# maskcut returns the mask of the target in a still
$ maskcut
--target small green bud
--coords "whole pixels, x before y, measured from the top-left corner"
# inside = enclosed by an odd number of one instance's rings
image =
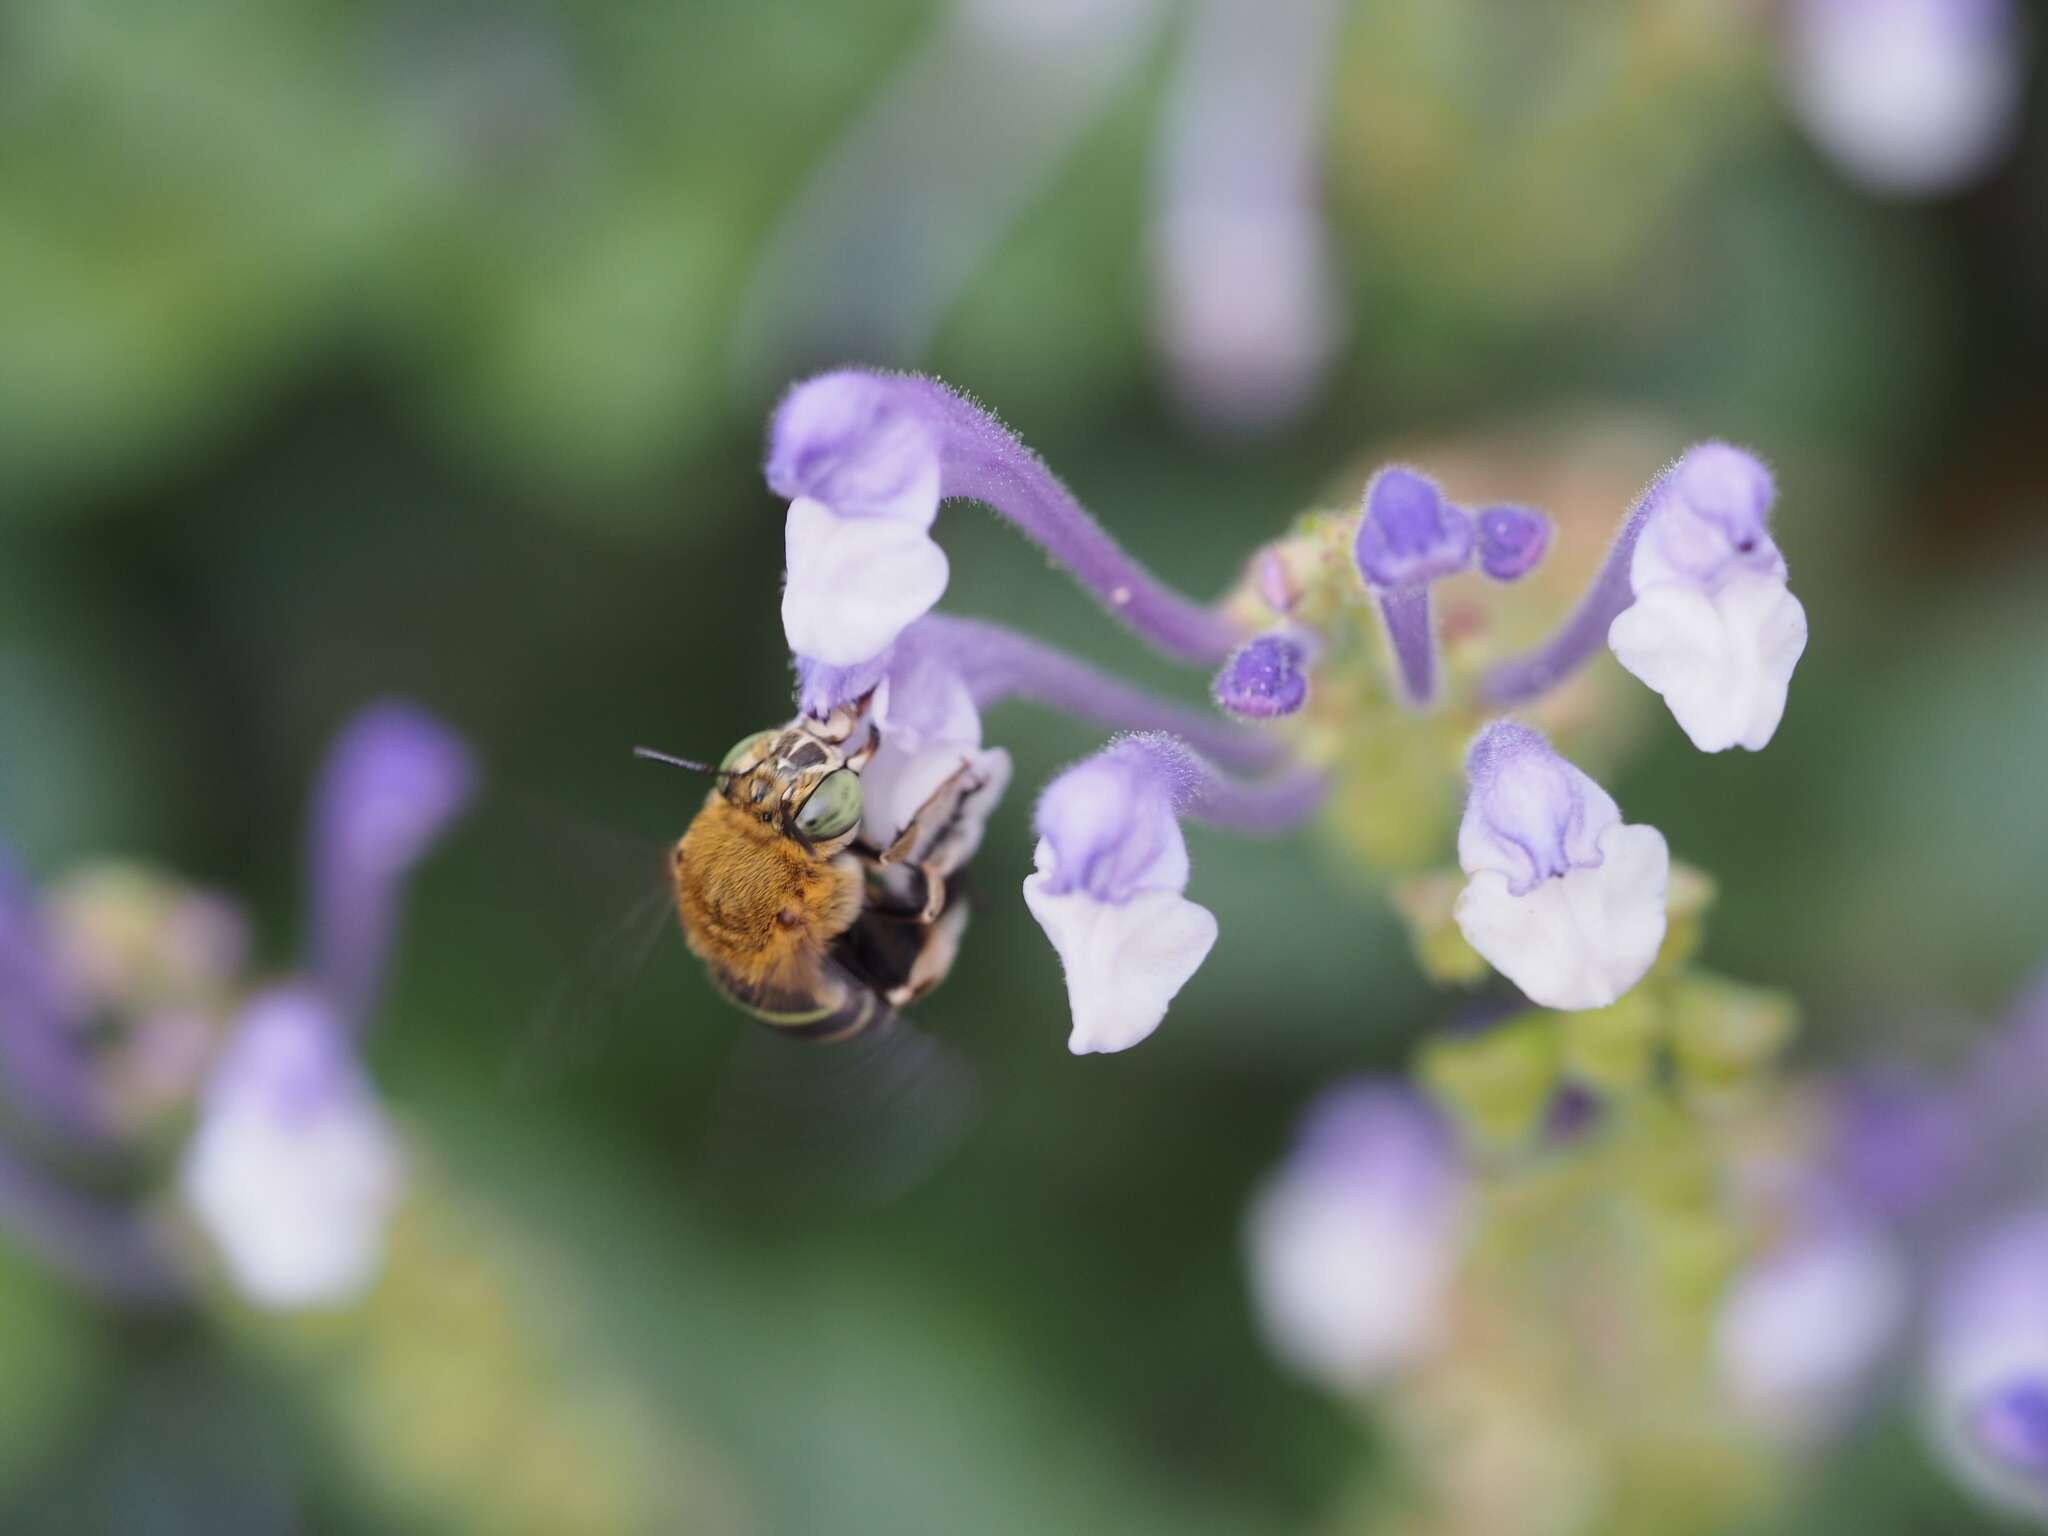
[[[1594,1088],[1620,1094],[1632,1093],[1649,1084],[1665,1022],[1662,1009],[1652,990],[1639,985],[1609,1007],[1559,1015],[1565,1072]]]
[[[1704,939],[1707,914],[1719,893],[1711,876],[1693,866],[1674,862],[1670,871],[1667,893],[1667,930],[1651,973],[1653,978],[1673,977],[1695,957]]]
[[[1774,1065],[1792,1039],[1798,1024],[1797,1006],[1784,994],[1709,977],[1685,978],[1670,990],[1673,1055],[1688,1089],[1712,1094],[1741,1091]]]
[[[1558,1079],[1558,1047],[1553,1015],[1531,1011],[1478,1034],[1437,1037],[1423,1046],[1417,1071],[1426,1088],[1479,1140],[1499,1145],[1523,1141],[1538,1128],[1550,1102]]]
[[[1470,986],[1484,979],[1491,971],[1486,961],[1466,941],[1453,916],[1455,903],[1463,884],[1463,876],[1452,869],[1412,875],[1399,881],[1393,892],[1394,907],[1406,925],[1417,960],[1428,977],[1441,985]]]

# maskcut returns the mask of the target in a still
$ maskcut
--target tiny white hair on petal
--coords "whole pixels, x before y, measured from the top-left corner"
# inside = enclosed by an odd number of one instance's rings
[[[1144,891],[1121,903],[1100,902],[1079,891],[1055,896],[1045,886],[1051,858],[1046,843],[1039,843],[1038,872],[1024,880],[1025,902],[1061,958],[1072,1018],[1068,1049],[1075,1055],[1119,1052],[1139,1043],[1156,1031],[1172,1000],[1210,952],[1219,932],[1213,913],[1171,890]]]
[[[950,570],[945,554],[919,523],[889,517],[841,516],[821,502],[801,497],[791,503],[786,522],[786,579],[781,610],[786,637],[792,652],[830,666],[851,666],[882,654],[904,629],[935,607],[946,588]]]
[[[336,1306],[365,1292],[382,1266],[386,1228],[403,1188],[403,1158],[398,1140],[331,1009],[310,993],[282,991],[261,996],[246,1009],[207,1087],[196,1128],[182,1155],[178,1186],[200,1226],[214,1240],[234,1287],[255,1305],[276,1309]]]
[[[1781,579],[1744,571],[1711,591],[1675,584],[1652,586],[1611,622],[1608,642],[1620,664],[1662,697],[1688,738],[1702,751],[1717,752],[1736,746],[1758,751],[1770,742],[1785,712],[1790,680],[1809,638],[1805,610]]]

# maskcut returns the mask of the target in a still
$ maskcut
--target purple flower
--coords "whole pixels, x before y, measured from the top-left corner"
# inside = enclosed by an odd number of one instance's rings
[[[856,669],[880,656],[910,624],[930,611],[946,589],[948,563],[929,533],[942,499],[962,497],[984,500],[1106,602],[1117,617],[1168,654],[1205,664],[1221,660],[1238,642],[1236,628],[1221,615],[1170,590],[1121,550],[1029,449],[982,408],[932,379],[848,369],[815,377],[792,388],[773,415],[765,473],[771,489],[791,500],[786,527],[787,574],[781,613],[792,652],[816,668]],[[806,689],[808,709],[844,703]]]
[[[1701,751],[1720,751],[1737,744],[1755,751],[1769,742],[1784,712],[1790,678],[1807,641],[1804,609],[1787,588],[1785,562],[1768,533],[1768,514],[1776,492],[1769,473],[1755,456],[1724,444],[1710,443],[1694,447],[1668,472],[1635,540],[1629,571],[1633,603],[1613,619],[1607,636],[1620,664],[1662,695],[1681,727]]]
[[[1213,683],[1215,701],[1227,712],[1245,719],[1264,720],[1293,714],[1304,706],[1308,693],[1309,648],[1301,637],[1285,631],[1273,631],[1250,640],[1231,657]]]
[[[1479,565],[1488,577],[1501,582],[1513,582],[1533,571],[1548,550],[1551,536],[1550,520],[1539,512],[1516,506],[1496,506],[1479,511],[1475,519]]]
[[[311,969],[346,1020],[358,1024],[373,1008],[407,874],[473,797],[476,774],[469,752],[447,728],[413,705],[388,701],[368,707],[355,716],[331,749],[314,795],[311,817]]]
[[[1169,735],[1146,733],[1123,736],[1097,755],[1062,772],[1045,791],[1036,810],[1036,872],[1023,883],[1026,902],[1062,959],[1073,1020],[1069,1046],[1075,1054],[1124,1050],[1148,1037],[1217,939],[1213,914],[1183,897],[1191,869],[1179,818],[1190,814],[1217,825],[1255,832],[1293,825],[1320,803],[1327,786],[1319,773],[1284,770],[1252,785],[1232,781]]]
[[[1259,1319],[1274,1354],[1300,1374],[1340,1391],[1354,1393],[1370,1388],[1425,1356],[1441,1331],[1447,1289],[1463,1249],[1465,1182],[1448,1129],[1412,1092],[1391,1083],[1358,1079],[1329,1090],[1310,1108],[1288,1161],[1259,1190],[1248,1213],[1247,1240],[1250,1287]]]
[[[1468,754],[1469,795],[1458,839],[1459,864],[1470,878],[1454,907],[1455,921],[1473,948],[1540,1006],[1562,1009],[1599,1008],[1615,1001],[1646,974],[1664,937],[1669,857],[1664,840],[1653,828],[1623,824],[1617,804],[1595,782],[1556,753],[1539,733],[1513,722],[1495,722],[1480,733]]]
[[[1065,970],[1073,1023],[1068,1047],[1076,1054],[1125,1050],[1150,1035],[1164,1017],[1168,1004],[1206,957],[1218,934],[1213,913],[1183,898],[1191,867],[1177,815],[1200,785],[1200,768],[1171,737],[1130,736],[1060,775],[1045,791],[1037,810],[1036,872],[1023,883],[1026,902],[1058,952]]]

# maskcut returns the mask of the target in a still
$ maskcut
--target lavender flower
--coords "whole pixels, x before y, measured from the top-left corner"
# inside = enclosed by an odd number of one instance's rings
[[[1307,672],[1311,657],[1310,645],[1302,636],[1285,631],[1272,631],[1249,640],[1231,657],[1213,683],[1213,694],[1218,705],[1228,713],[1249,720],[1266,720],[1296,713],[1306,704],[1308,693]]]
[[[1453,909],[1458,928],[1477,952],[1542,1007],[1573,1010],[1604,1007],[1614,1002],[1647,973],[1664,936],[1669,857],[1663,837],[1651,827],[1624,825],[1615,802],[1595,782],[1556,753],[1539,733],[1518,724],[1497,721],[1479,734],[1468,753],[1469,794],[1458,840],[1459,863],[1469,878]]]
[[[1944,193],[1977,179],[1996,164],[2018,135],[2027,49],[2023,12],[2010,0],[1795,0],[1789,10],[1788,68],[1793,106],[1814,140],[1849,175],[1874,192],[1909,197]]]
[[[1317,132],[1331,74],[1330,40],[1345,11],[1335,0],[1204,0],[1193,9],[1183,59],[1159,138],[1150,243],[1157,276],[1156,328],[1175,392],[1192,411],[1227,426],[1256,429],[1293,416],[1314,396],[1343,325],[1342,306],[1329,268],[1329,233],[1317,181]]]
[[[1169,655],[1200,663],[1220,662],[1240,640],[1236,627],[1219,614],[1170,590],[1122,551],[1029,450],[986,411],[932,379],[850,370],[816,377],[792,389],[775,412],[765,473],[772,489],[792,500],[786,530],[788,572],[783,601],[784,628],[794,654],[816,668],[854,669],[877,658],[943,595],[948,574],[945,557],[928,535],[942,498],[969,497],[986,501],[1105,601],[1117,617]]]
[[[313,938],[311,968],[346,1022],[359,1023],[375,1009],[377,981],[385,967],[406,875],[472,798],[476,772],[465,748],[443,725],[412,705],[387,701],[362,710],[338,738],[322,771],[311,810],[310,905]]]
[[[367,1287],[380,1268],[385,1228],[402,1190],[402,1158],[397,1138],[349,1044],[347,1025],[328,1000],[309,990],[280,990],[260,996],[245,1009],[206,1086],[199,1122],[180,1162],[179,1187],[203,1228],[217,1245],[239,1292],[261,1307],[295,1308],[346,1303]]]
[[[1768,1225],[1775,1235],[1767,1249],[1738,1272],[1721,1299],[1714,1340],[1722,1378],[1739,1409],[1767,1431],[1797,1441],[1811,1441],[1834,1433],[1854,1414],[1879,1361],[1906,1321],[1907,1285],[1903,1261],[1884,1231],[1837,1191],[1808,1176],[1780,1194]]]
[[[1739,745],[1755,751],[1768,743],[1783,715],[1789,680],[1808,639],[1804,609],[1787,588],[1785,561],[1768,534],[1767,517],[1775,492],[1769,473],[1751,454],[1712,442],[1692,449],[1671,469],[1635,543],[1629,571],[1634,603],[1614,618],[1608,640],[1622,665],[1662,695],[1694,745],[1709,752]]]
[[[1927,1350],[1928,1408],[1936,1442],[1956,1477],[1990,1502],[2037,1519],[2048,1517],[2048,1210],[2034,1209],[2011,1216],[1964,1248],[1943,1276],[1935,1298]]]
[[[467,801],[475,778],[466,750],[436,722],[404,705],[367,709],[342,733],[324,768],[311,817],[312,917],[304,974],[238,1004],[244,949],[242,916],[221,900],[131,868],[100,867],[60,882],[36,912],[23,887],[0,892],[0,1000],[35,999],[34,1008],[8,1009],[7,1028],[35,1032],[40,1044],[7,1053],[8,1088],[19,1098],[66,1109],[97,1167],[132,1162],[197,1104],[196,1125],[178,1157],[176,1191],[224,1260],[227,1277],[248,1300],[264,1308],[332,1304],[356,1294],[376,1273],[384,1226],[401,1184],[401,1156],[352,1045],[379,987],[405,874]],[[0,1148],[0,1212],[34,1245],[92,1289],[119,1300],[164,1302],[190,1284],[173,1249],[141,1210],[69,1188],[55,1175]]]
[[[1168,737],[1132,736],[1061,774],[1045,791],[1037,810],[1036,872],[1023,883],[1025,901],[1063,960],[1072,1015],[1069,1049],[1075,1054],[1124,1050],[1148,1037],[1162,1020],[1170,1002],[1204,959],[1218,936],[1214,914],[1183,897],[1191,867],[1177,817],[1195,792],[1199,773],[1187,752]]]
[[[1785,561],[1768,534],[1767,518],[1776,493],[1768,472],[1756,456],[1725,444],[1705,443],[1690,450],[1650,486],[1627,516],[1611,551],[1574,614],[1537,650],[1496,667],[1485,682],[1493,702],[1507,707],[1536,698],[1556,686],[1605,642],[1623,666],[1662,695],[1679,724],[1700,750],[1719,751],[1738,744],[1755,751],[1768,743],[1783,713],[1789,680],[1808,637],[1804,609],[1787,589]]]
[[[1377,594],[1404,691],[1412,704],[1427,705],[1436,692],[1436,643],[1428,591],[1430,583],[1463,570],[1471,561],[1475,537],[1470,518],[1447,502],[1433,482],[1415,471],[1398,466],[1380,471],[1367,486],[1354,554],[1361,577]]]
[[[1261,1187],[1250,1209],[1247,1231],[1250,1288],[1259,1319],[1274,1353],[1294,1371],[1337,1390],[1353,1394],[1374,1386],[1425,1356],[1443,1326],[1445,1294],[1464,1246],[1464,1181],[1448,1130],[1422,1101],[1395,1083],[1359,1080],[1330,1089],[1311,1106],[1287,1163]]]

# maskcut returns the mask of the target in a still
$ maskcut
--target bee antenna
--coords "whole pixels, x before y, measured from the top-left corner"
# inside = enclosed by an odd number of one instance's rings
[[[719,777],[730,777],[728,773],[705,763],[669,754],[641,745],[636,745],[632,750],[635,757],[662,763],[694,772]]]

